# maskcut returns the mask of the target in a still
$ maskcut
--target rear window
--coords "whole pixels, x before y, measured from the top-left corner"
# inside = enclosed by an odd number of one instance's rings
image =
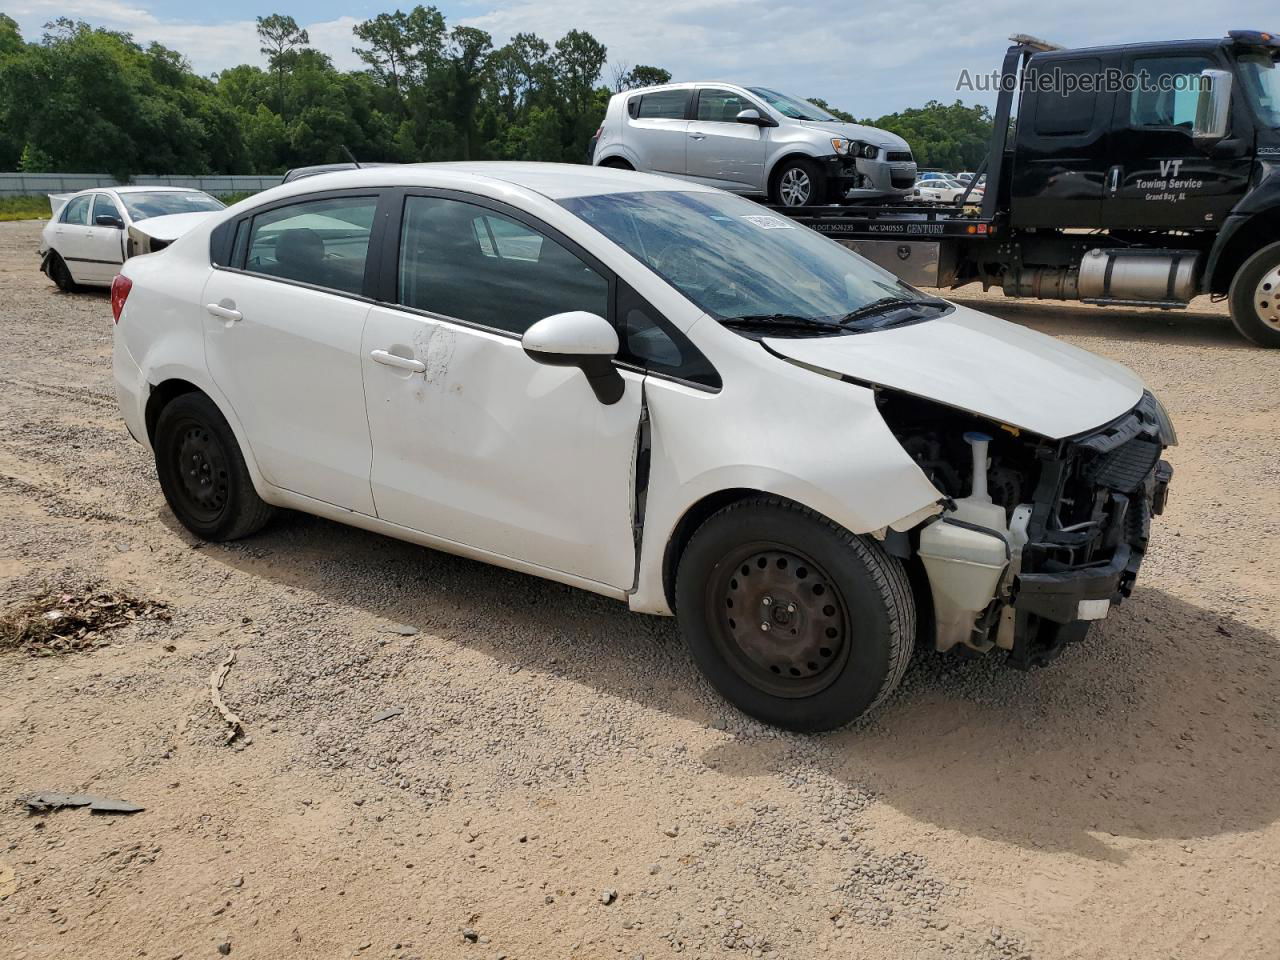
[[[656,92],[642,95],[634,116],[640,119],[682,119],[686,117],[691,90],[670,90]]]

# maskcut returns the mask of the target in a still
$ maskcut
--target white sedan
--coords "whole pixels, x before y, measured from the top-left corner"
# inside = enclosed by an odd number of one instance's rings
[[[1172,473],[1159,455],[1175,439],[1165,411],[1129,370],[1025,328],[919,293],[838,243],[725,192],[631,171],[542,164],[474,163],[370,169],[316,176],[267,191],[204,220],[163,251],[129,259],[112,289],[115,382],[127,429],[154,453],[160,486],[177,519],[199,538],[222,541],[255,534],[278,508],[290,508],[586,589],[627,603],[634,612],[676,616],[694,659],[712,684],[746,713],[798,731],[838,727],[882,701],[901,679],[919,632],[937,648],[1000,652],[1025,665],[1048,659],[1129,593]]]
[[[918,180],[913,190],[914,195],[920,199],[931,202],[944,203],[955,203],[966,191],[967,185],[953,179],[940,177]],[[970,196],[975,199],[976,190]]]
[[[51,195],[52,217],[42,232],[40,248],[41,270],[66,292],[79,285],[107,286],[140,241],[155,248],[182,233],[209,212],[224,209],[224,204],[200,190],[154,186],[121,186],[86,190],[68,195]],[[151,221],[144,236],[130,232],[141,221]]]

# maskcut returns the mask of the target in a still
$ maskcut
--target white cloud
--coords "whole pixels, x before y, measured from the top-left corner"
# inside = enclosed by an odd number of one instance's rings
[[[489,30],[500,44],[516,32],[531,31],[552,42],[572,27],[590,32],[608,47],[611,61],[663,66],[681,80],[720,79],[773,86],[801,95],[818,96],[859,115],[874,116],[933,99],[954,100],[959,72],[984,73],[998,67],[1010,33],[1025,32],[1073,46],[1222,35],[1227,27],[1267,27],[1273,15],[1271,0],[1233,0],[1215,5],[1173,5],[1154,0],[1117,4],[1110,0],[1076,0],[1070,5],[1027,4],[1024,0],[953,0],[943,10],[929,0],[856,1],[842,0],[630,0],[626,3],[601,3],[595,0],[470,0],[463,7],[470,14],[450,19]],[[63,15],[130,32],[140,41],[156,40],[182,52],[202,74],[244,62],[263,63],[252,20],[207,25],[159,17],[141,0],[9,0],[9,10],[29,36],[37,36],[44,21]],[[347,16],[306,24],[314,46],[330,55],[340,68],[358,68],[350,27],[360,18]],[[290,2],[279,2],[275,9],[289,10]],[[993,100],[968,94],[963,99]]]

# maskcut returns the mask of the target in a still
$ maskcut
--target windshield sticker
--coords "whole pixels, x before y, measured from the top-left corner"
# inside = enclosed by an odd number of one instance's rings
[[[762,229],[770,230],[783,229],[793,229],[795,225],[781,218],[768,215],[747,215],[740,218]]]

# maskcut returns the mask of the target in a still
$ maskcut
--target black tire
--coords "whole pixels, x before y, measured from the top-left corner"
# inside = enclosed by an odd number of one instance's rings
[[[791,501],[762,495],[731,504],[706,520],[693,535],[678,563],[675,608],[680,628],[695,662],[714,687],[734,706],[763,722],[806,733],[838,728],[873,709],[899,684],[916,641],[915,605],[905,568],[880,546]]]
[[[48,274],[61,292],[68,293],[77,292],[80,288],[73,278],[68,267],[56,251],[52,251],[49,255],[48,268]]]
[[[818,165],[812,161],[804,158],[792,158],[783,161],[773,173],[770,184],[769,197],[774,204],[785,206],[803,206],[826,203],[827,190],[826,179]]]
[[[273,509],[258,496],[231,428],[214,403],[203,393],[191,392],[177,396],[162,409],[157,419],[153,445],[159,482],[172,512],[187,529],[202,539],[219,542],[243,538],[261,529],[273,515]]]
[[[1280,348],[1280,242],[1275,242],[1254,253],[1238,270],[1231,284],[1229,298],[1230,312],[1233,324],[1242,335],[1257,345],[1270,348]]]

